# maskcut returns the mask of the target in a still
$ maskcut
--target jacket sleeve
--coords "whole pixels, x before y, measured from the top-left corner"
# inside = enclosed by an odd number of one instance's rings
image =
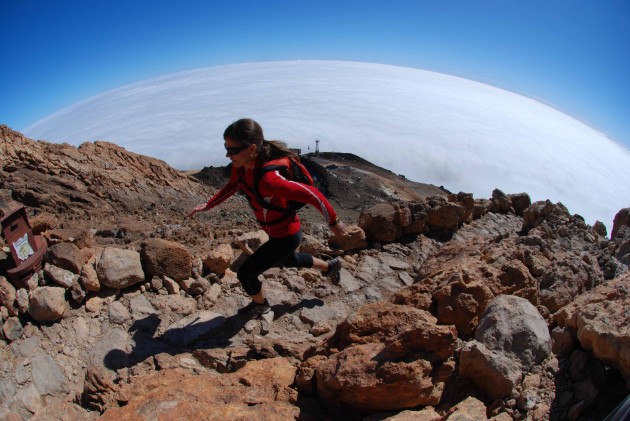
[[[233,170],[230,179],[226,185],[210,199],[206,203],[205,209],[208,210],[220,204],[239,191],[240,187],[240,183],[237,172]]]
[[[336,221],[337,217],[335,210],[324,196],[316,187],[288,180],[284,177],[277,170],[268,172],[263,176],[258,186],[260,194],[267,200],[279,200],[283,199],[307,204],[311,205],[321,213],[329,225],[333,225]]]

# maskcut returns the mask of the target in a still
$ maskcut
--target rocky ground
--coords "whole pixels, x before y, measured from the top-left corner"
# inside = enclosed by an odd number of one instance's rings
[[[273,269],[264,274],[264,285],[274,312],[252,321],[240,316],[237,310],[247,303],[235,275],[242,260],[265,239],[252,218],[243,197],[235,197],[214,210],[186,220],[185,211],[209,198],[225,181],[225,167],[182,173],[157,160],[133,154],[107,142],[86,143],[78,148],[27,139],[5,126],[0,126],[0,202],[25,204],[33,234],[43,236],[48,247],[41,270],[21,281],[7,278],[12,262],[9,245],[3,240],[0,256],[0,419],[19,420],[163,419],[444,420],[466,419],[601,420],[628,394],[630,379],[629,333],[630,283],[630,209],[620,210],[609,237],[603,223],[590,227],[560,204],[529,202],[527,195],[492,192],[492,198],[479,199],[410,181],[349,154],[309,155],[303,159],[351,229],[347,238],[332,238],[320,215],[308,208],[301,211],[305,233],[303,249],[324,258],[340,255],[344,265],[338,284],[312,269]]]

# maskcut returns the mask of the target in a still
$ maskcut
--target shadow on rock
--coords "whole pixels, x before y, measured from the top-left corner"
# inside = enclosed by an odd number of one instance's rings
[[[241,314],[237,314],[227,317],[211,311],[201,311],[182,319],[168,327],[161,335],[155,335],[162,320],[158,314],[152,314],[142,319],[136,320],[129,329],[133,346],[130,352],[119,349],[112,349],[104,357],[104,366],[111,370],[134,366],[152,356],[163,353],[174,355],[199,349],[220,348],[226,348],[233,344],[232,339],[240,333],[251,318]],[[321,299],[304,299],[295,305],[273,305],[274,321],[286,314],[295,312],[302,308],[312,308],[325,305]]]

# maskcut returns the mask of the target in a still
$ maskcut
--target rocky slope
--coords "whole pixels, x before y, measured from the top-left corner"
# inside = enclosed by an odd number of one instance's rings
[[[311,269],[273,269],[264,274],[264,285],[274,313],[249,321],[236,312],[246,301],[235,274],[242,260],[264,241],[241,196],[191,220],[183,218],[187,210],[209,197],[226,180],[224,168],[206,168],[186,175],[157,160],[134,154],[107,142],[86,143],[77,148],[27,139],[5,126],[0,126],[0,201],[25,204],[34,234],[42,234],[49,245],[42,270],[22,280],[9,280],[5,271],[12,263],[7,243],[0,244],[0,418],[49,420],[134,419],[310,419],[421,420],[489,419],[599,420],[628,394],[630,379],[628,312],[630,301],[630,209],[619,210],[609,239],[602,223],[592,227],[558,203],[530,202],[527,194],[495,193],[483,200],[410,181],[348,154],[309,155],[304,159],[351,229],[347,238],[334,238],[312,208],[301,211],[306,234],[302,249],[326,258],[340,254],[345,264],[338,285]]]

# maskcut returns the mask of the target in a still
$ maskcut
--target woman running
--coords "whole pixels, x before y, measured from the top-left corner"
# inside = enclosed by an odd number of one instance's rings
[[[290,201],[312,205],[323,215],[333,233],[340,236],[346,233],[345,227],[328,201],[318,189],[312,186],[290,180],[281,174],[286,172],[279,169],[260,172],[261,167],[272,164],[285,167],[290,165],[290,159],[299,160],[296,154],[288,150],[283,142],[265,140],[261,126],[252,119],[240,119],[227,127],[223,135],[226,155],[232,162],[232,168],[230,180],[220,191],[204,204],[194,207],[188,216],[192,217],[195,213],[206,211],[218,205],[240,190],[245,194],[262,229],[269,235],[270,239],[245,260],[238,271],[237,276],[244,290],[250,297],[252,302],[238,312],[253,318],[269,312],[271,308],[264,294],[259,276],[271,267],[277,266],[315,268],[323,272],[337,283],[342,263],[338,257],[327,261],[297,251],[303,236],[300,219],[295,211],[290,209]]]

